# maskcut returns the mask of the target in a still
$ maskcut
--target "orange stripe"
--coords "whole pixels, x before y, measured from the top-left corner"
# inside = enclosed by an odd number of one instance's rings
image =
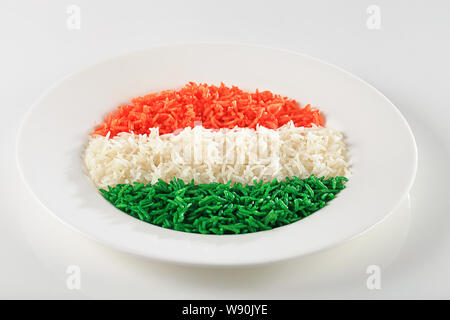
[[[235,126],[255,128],[258,124],[268,128],[275,129],[280,127],[292,120],[296,127],[311,127],[313,123],[318,126],[324,126],[323,118],[319,110],[314,109],[309,105],[303,108],[294,100],[274,94],[269,91],[246,92],[235,86],[228,87],[223,84],[217,86],[190,82],[179,90],[168,90],[134,98],[130,104],[119,106],[105,118],[104,122],[95,129],[93,133],[105,136],[109,131],[111,138],[121,132],[133,132],[137,134],[149,134],[149,128],[160,127],[159,134],[166,134],[188,127],[193,127],[197,121],[201,121],[202,126],[209,129],[230,128]]]

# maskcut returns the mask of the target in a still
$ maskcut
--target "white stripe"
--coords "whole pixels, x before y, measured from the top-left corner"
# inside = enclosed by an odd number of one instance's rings
[[[159,178],[167,181],[175,177],[180,178],[187,182],[193,179],[197,183],[205,183],[216,182],[225,183],[229,181],[245,183],[252,183],[254,179],[266,181],[295,176],[305,178],[312,174],[319,176],[348,176],[349,170],[345,156],[346,148],[342,134],[330,128],[317,127],[311,128],[296,127],[291,123],[276,130],[259,127],[257,129],[241,128],[213,130],[198,126],[193,129],[187,128],[178,133],[159,135],[158,130],[153,128],[150,135],[136,135],[128,133],[122,133],[111,139],[101,136],[91,138],[86,150],[84,160],[90,176],[96,185],[101,188],[120,183],[143,182],[156,182]]]

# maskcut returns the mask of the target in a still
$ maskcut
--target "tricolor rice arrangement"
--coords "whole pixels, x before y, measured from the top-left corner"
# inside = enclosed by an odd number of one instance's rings
[[[346,159],[346,147],[342,133],[326,126],[321,112],[309,105],[301,108],[296,101],[267,91],[246,92],[234,86],[198,84],[190,82],[180,90],[169,90],[132,99],[131,103],[120,106],[106,117],[103,123],[96,128],[90,138],[84,156],[84,161],[91,178],[106,199],[119,209],[140,220],[169,229],[206,234],[237,234],[268,230],[298,221],[323,207],[343,189],[349,173],[349,166]]]

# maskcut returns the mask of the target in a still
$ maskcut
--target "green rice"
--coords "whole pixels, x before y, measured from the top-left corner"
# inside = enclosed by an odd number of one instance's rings
[[[100,189],[104,197],[117,208],[126,213],[145,222],[165,228],[179,231],[206,234],[241,234],[268,230],[286,225],[302,219],[322,208],[344,188],[347,177],[318,178],[313,175],[306,179],[301,179],[297,177],[287,178],[282,181],[274,180],[266,183],[254,181],[252,185],[244,185],[240,183],[220,183],[196,184],[192,181],[187,183],[180,179],[175,178],[168,183],[162,180],[154,184],[149,183],[119,184],[113,187],[109,186],[108,190]]]

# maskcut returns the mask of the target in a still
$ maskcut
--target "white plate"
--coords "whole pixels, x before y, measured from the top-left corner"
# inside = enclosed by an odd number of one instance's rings
[[[414,138],[406,121],[392,103],[374,88],[356,77],[336,67],[307,56],[279,50],[255,46],[202,44],[168,46],[132,53],[102,62],[62,80],[43,95],[26,116],[18,140],[17,156],[20,170],[27,185],[40,202],[56,217],[68,225],[90,237],[117,249],[146,257],[180,263],[226,266],[268,263],[311,253],[339,244],[369,229],[392,212],[408,192],[415,177],[417,154]],[[164,229],[133,218],[111,206],[97,191],[86,175],[82,161],[82,154],[89,134],[107,112],[137,96],[156,91],[180,87],[190,81],[234,85],[250,90],[269,90],[296,99],[302,106],[309,103],[320,108],[326,118],[326,124],[344,132],[349,147],[352,166],[352,175],[346,189],[327,206],[307,218],[290,225],[267,231],[249,234],[224,236],[191,234]]]

